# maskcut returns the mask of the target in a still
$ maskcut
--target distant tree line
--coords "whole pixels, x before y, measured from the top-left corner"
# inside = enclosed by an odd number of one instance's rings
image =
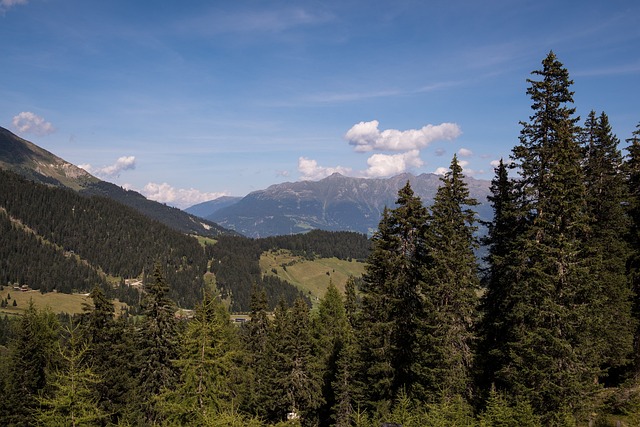
[[[320,258],[328,258],[335,257],[339,259],[346,260],[354,259],[358,261],[364,261],[370,253],[370,242],[366,235],[353,232],[332,232],[321,230],[312,230],[305,234],[283,235],[257,239],[260,246],[263,251],[274,249],[286,249],[292,251],[293,254],[303,256],[309,259]]]

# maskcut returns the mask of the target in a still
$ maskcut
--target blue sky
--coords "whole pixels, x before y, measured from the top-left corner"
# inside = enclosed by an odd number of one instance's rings
[[[140,191],[149,197],[182,208],[223,194],[240,196],[279,182],[321,178],[336,171],[350,176],[381,177],[404,172],[434,172],[448,166],[455,152],[469,175],[490,180],[493,174],[492,160],[508,156],[517,141],[521,122],[531,114],[526,80],[552,49],[574,79],[575,105],[582,121],[590,110],[607,112],[615,133],[624,142],[640,121],[640,1],[602,1],[402,1],[255,1],[0,0],[0,125],[108,181]]]

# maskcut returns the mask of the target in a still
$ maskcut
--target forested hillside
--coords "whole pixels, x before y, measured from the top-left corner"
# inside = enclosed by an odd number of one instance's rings
[[[283,248],[294,250],[308,257],[336,257],[364,259],[368,252],[368,241],[366,236],[350,233],[315,232],[308,235],[255,240],[231,236],[220,236],[218,243],[202,247],[196,239],[176,231],[108,198],[94,196],[87,197],[70,190],[33,183],[11,172],[0,170],[0,225],[3,230],[0,248],[0,284],[26,284],[43,292],[88,292],[97,284],[110,296],[116,296],[135,307],[139,299],[138,291],[124,286],[124,279],[145,279],[155,263],[160,262],[167,280],[172,284],[170,297],[181,307],[192,308],[201,297],[208,260],[222,294],[231,300],[233,311],[250,311],[249,296],[253,286],[265,287],[272,309],[282,297],[291,304],[300,293],[294,286],[282,280],[270,276],[263,278],[258,263],[261,253],[266,250]]]
[[[106,284],[106,275],[121,280],[127,278],[140,278],[151,271],[155,262],[159,262],[164,266],[167,277],[174,285],[171,296],[181,306],[192,307],[200,297],[206,265],[205,253],[196,240],[148,218],[134,210],[104,197],[84,197],[70,190],[36,184],[8,171],[0,171],[0,206],[3,210],[2,221],[12,232],[5,237],[14,236],[13,245],[3,237],[3,263],[8,267],[2,270],[2,283],[21,283],[46,292],[54,290],[65,292],[91,290],[95,284]]]

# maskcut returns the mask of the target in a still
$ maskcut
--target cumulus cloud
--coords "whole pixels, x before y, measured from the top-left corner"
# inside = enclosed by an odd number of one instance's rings
[[[405,172],[410,168],[415,167],[421,167],[424,163],[420,158],[419,150],[412,150],[408,152],[394,155],[376,154],[373,155],[367,160],[368,168],[365,172],[366,177],[386,177],[396,175]]]
[[[499,166],[500,162],[500,160],[499,159],[497,160],[493,160],[490,162],[491,166],[494,166],[492,167],[496,168]]]
[[[193,188],[187,189],[182,189],[176,188],[166,183],[154,183],[150,182],[139,192],[148,198],[155,201],[168,204],[183,209],[207,201],[216,199],[229,194],[225,192],[203,192]]]
[[[302,174],[301,178],[304,180],[318,180],[331,175],[336,172],[345,175],[349,175],[352,169],[339,166],[335,167],[325,167],[319,166],[316,160],[308,159],[304,157],[300,157],[298,161],[298,171]]]
[[[46,121],[41,117],[31,112],[22,112],[15,116],[14,115],[12,122],[15,129],[21,133],[30,133],[42,136],[53,133],[55,129],[51,123]]]
[[[380,123],[376,120],[366,122],[360,122],[347,131],[345,138],[349,143],[355,147],[355,151],[360,152],[366,152],[374,150],[389,151],[406,151],[423,148],[427,146],[431,143],[438,140],[451,140],[456,138],[462,133],[458,125],[454,123],[443,123],[435,126],[430,124],[425,126],[420,129],[412,129],[403,131],[392,129],[380,131],[378,127]]]
[[[449,168],[445,167],[438,167],[433,173],[437,175],[445,175],[449,170]]]
[[[95,168],[88,164],[78,165],[82,168],[88,172],[99,177],[106,178],[114,178],[119,176],[122,171],[135,169],[136,164],[135,161],[135,156],[123,156],[119,158],[114,164],[102,167]]]
[[[473,155],[473,153],[471,150],[464,148],[460,148],[458,152],[458,155],[462,157],[469,157]]]

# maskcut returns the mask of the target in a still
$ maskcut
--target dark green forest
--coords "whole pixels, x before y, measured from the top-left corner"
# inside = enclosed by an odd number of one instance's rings
[[[3,230],[0,248],[0,284],[26,284],[42,292],[88,292],[97,284],[111,299],[116,297],[130,305],[132,314],[137,313],[140,296],[137,290],[124,286],[124,279],[137,278],[144,279],[156,263],[161,263],[166,279],[172,284],[170,297],[182,308],[194,308],[201,297],[204,286],[203,275],[210,270],[215,274],[222,293],[231,303],[231,311],[246,312],[250,309],[250,294],[253,286],[265,287],[269,300],[269,306],[272,310],[282,297],[291,304],[302,293],[289,283],[274,277],[262,277],[258,263],[261,252],[275,248],[290,249],[308,258],[331,257],[365,259],[369,249],[367,237],[356,233],[315,231],[303,236],[288,236],[255,240],[233,235],[220,235],[216,244],[201,246],[196,239],[176,231],[108,198],[96,196],[84,196],[70,190],[34,183],[8,171],[0,170],[0,226]]]
[[[362,427],[497,426],[640,426],[640,123],[623,148],[605,113],[590,112],[583,121],[576,115],[569,73],[552,51],[527,81],[532,114],[521,122],[521,131],[510,158],[501,161],[492,180],[490,201],[495,214],[481,240],[476,232],[479,222],[458,159],[454,156],[431,206],[426,207],[408,184],[399,190],[396,205],[385,209],[377,230],[366,246],[357,244],[363,236],[311,233],[312,244],[297,236],[264,241],[223,235],[216,244],[202,247],[186,236],[184,252],[156,245],[138,266],[146,271],[139,316],[115,317],[112,303],[99,285],[91,291],[92,304],[78,317],[60,316],[29,306],[21,317],[0,322],[0,423],[12,426],[40,425],[352,426]],[[366,247],[366,271],[361,279],[350,278],[343,295],[331,282],[324,297],[313,311],[300,294],[271,291],[273,285],[259,279],[258,256],[275,245],[312,257],[320,254],[359,258],[365,253],[348,249]],[[41,238],[78,253],[113,276],[122,254],[84,253],[90,244],[63,227],[28,216],[48,216],[49,204],[3,203],[7,217],[18,218]],[[180,268],[200,280],[208,265],[223,296],[242,303],[251,316],[246,322],[231,323],[228,308],[217,293],[181,278]],[[193,318],[176,318],[176,289],[187,286],[197,303]],[[67,208],[49,220],[61,221],[75,202],[56,203]],[[345,241],[345,251],[322,252],[339,241]],[[115,242],[99,250],[122,250]],[[479,246],[484,246],[485,259],[476,258]],[[145,234],[166,232],[145,227]]]

